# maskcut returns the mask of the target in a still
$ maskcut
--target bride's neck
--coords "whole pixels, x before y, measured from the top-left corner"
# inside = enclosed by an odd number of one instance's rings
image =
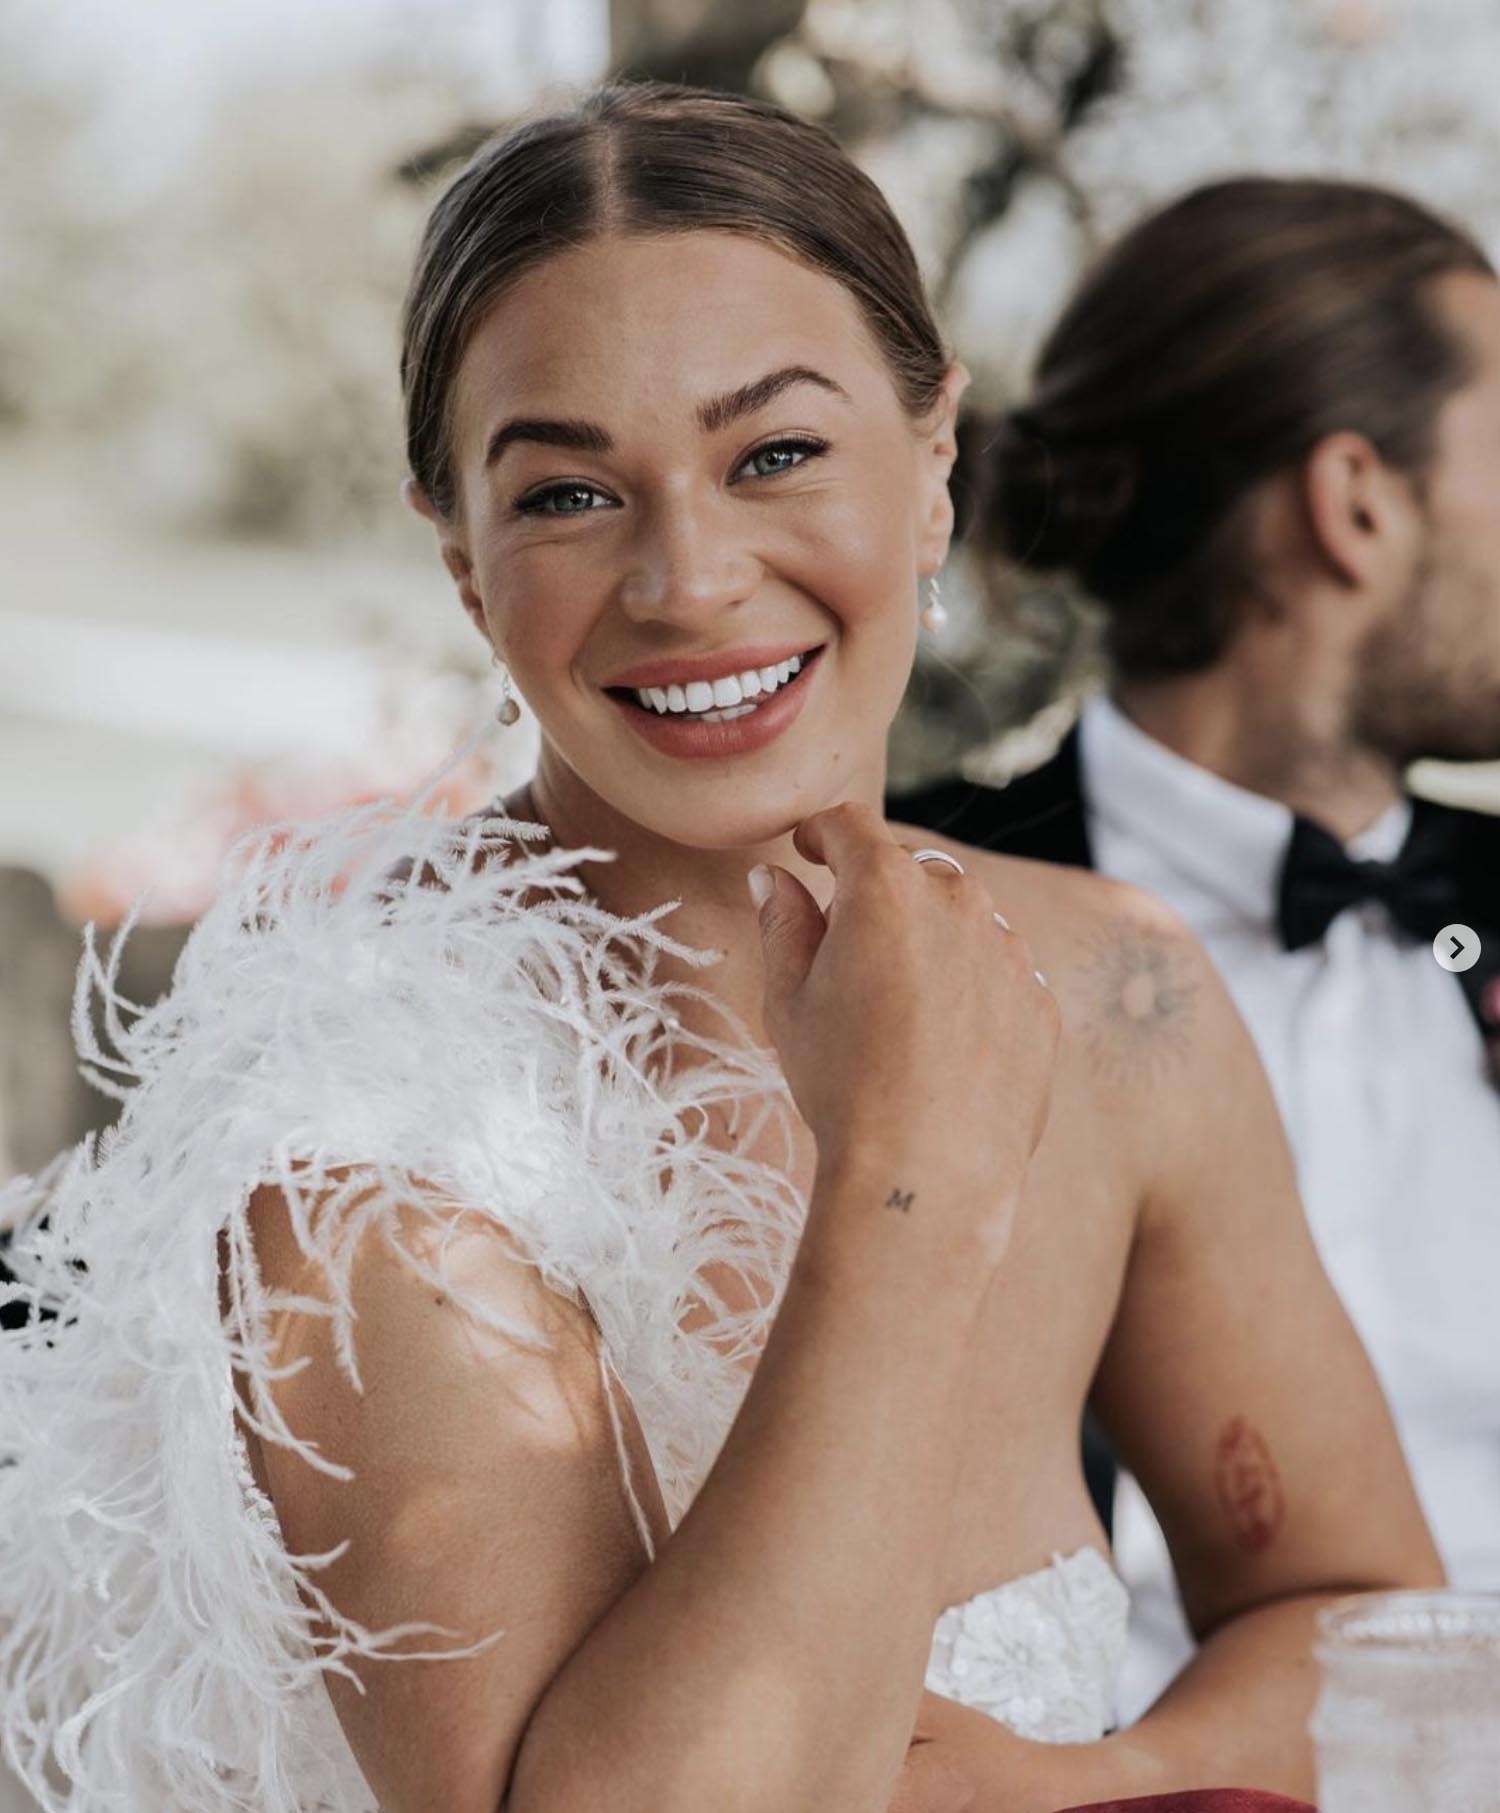
[[[682,903],[662,920],[662,929],[675,939],[696,948],[724,950],[724,960],[698,971],[666,961],[657,973],[691,980],[739,1014],[759,1037],[763,1037],[761,937],[745,879],[755,863],[775,863],[798,877],[825,910],[834,892],[829,870],[809,862],[796,851],[790,832],[762,844],[708,849],[675,842],[618,812],[544,751],[536,773],[529,782],[506,797],[503,808],[513,816],[546,824],[553,844],[561,849],[588,846],[615,851],[614,861],[579,863],[576,872],[595,900],[609,912],[629,917],[672,899]],[[880,810],[884,774],[850,794]]]

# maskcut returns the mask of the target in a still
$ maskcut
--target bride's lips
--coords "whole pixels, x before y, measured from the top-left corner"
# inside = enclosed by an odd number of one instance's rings
[[[824,653],[825,644],[804,654],[800,671],[768,698],[763,697],[754,710],[735,719],[705,722],[650,709],[623,692],[609,691],[605,693],[641,738],[662,753],[676,757],[722,759],[751,753],[769,744],[793,723],[801,710]]]

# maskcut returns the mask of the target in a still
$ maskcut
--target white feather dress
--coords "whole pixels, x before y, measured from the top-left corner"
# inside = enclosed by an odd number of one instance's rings
[[[375,1803],[332,1711],[323,1678],[404,1638],[403,1653],[473,1653],[433,1626],[371,1631],[339,1615],[318,1590],[323,1557],[289,1555],[235,1426],[233,1372],[242,1374],[257,1435],[343,1476],[280,1420],[269,1392],[268,1293],[256,1273],[245,1212],[255,1186],[275,1181],[292,1203],[300,1241],[325,1266],[341,1362],[357,1382],[348,1275],[356,1241],[391,1231],[396,1203],[477,1209],[505,1226],[553,1287],[585,1296],[601,1327],[601,1361],[628,1390],[674,1523],[708,1470],[741,1401],[746,1369],[778,1304],[804,1211],[790,1184],[792,1121],[780,1068],[725,1016],[723,1038],[694,1037],[691,1064],[664,1064],[678,1003],[707,992],[655,976],[660,952],[702,967],[716,958],[673,941],[659,924],[676,901],[628,921],[599,909],[572,870],[608,851],[526,849],[543,828],[498,818],[452,821],[423,816],[421,800],[258,833],[238,846],[213,905],[192,931],[167,996],[143,1012],[120,998],[114,977],[123,930],[106,956],[86,940],[73,1028],[91,1075],[125,1100],[118,1126],[0,1193],[0,1218],[15,1224],[12,1297],[49,1313],[0,1339],[0,1729],[7,1759],[50,1813],[371,1813]],[[944,1615],[928,1684],[980,1703],[1036,1736],[1088,1739],[1106,1729],[1124,1629],[1123,1589],[1091,1549]],[[754,1280],[749,1311],[705,1297],[705,1272],[728,1266]],[[783,1152],[777,1165],[728,1152],[706,1138],[710,1112],[737,1124],[744,1145]],[[477,1318],[531,1340],[443,1275],[440,1258],[426,1272]],[[91,1032],[90,997],[102,1006],[108,1037]]]

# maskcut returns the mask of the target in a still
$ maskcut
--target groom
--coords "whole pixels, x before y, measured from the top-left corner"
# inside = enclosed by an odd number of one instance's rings
[[[1049,764],[997,790],[954,779],[888,801],[893,816],[1007,853],[1092,867],[1152,891],[1182,914],[1220,967],[1262,1055],[1286,1121],[1314,1239],[1385,1385],[1429,1519],[1454,1585],[1500,1588],[1500,818],[1431,803],[1406,788],[1412,761],[1500,759],[1500,283],[1470,238],[1404,198],[1357,184],[1249,179],[1200,189],[1136,227],[1088,278],[1045,343],[1032,402],[1006,419],[993,446],[987,531],[1014,563],[1070,575],[1103,608],[1111,676]],[[1115,1502],[1115,1551],[1135,1604],[1121,1715],[1134,1718],[1192,1650],[1160,1531],[1135,1482],[1123,1478]],[[1224,1152],[1224,1166],[1256,1164],[1256,1152]]]

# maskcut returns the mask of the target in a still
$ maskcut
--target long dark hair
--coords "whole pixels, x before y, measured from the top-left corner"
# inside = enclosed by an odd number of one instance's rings
[[[732,231],[763,239],[835,279],[852,294],[886,359],[907,411],[918,417],[934,403],[948,361],[908,241],[879,190],[825,130],[769,103],[725,93],[670,85],[638,83],[603,86],[566,111],[536,118],[484,143],[442,193],[429,215],[403,309],[401,368],[410,470],[441,515],[453,520],[459,500],[450,446],[453,382],[471,335],[505,288],[551,255],[606,232]]]
[[[1141,675],[1184,673],[1212,665],[1229,643],[1250,580],[1240,505],[1256,482],[1302,458],[1331,431],[1365,434],[1388,464],[1417,476],[1430,458],[1438,409],[1471,376],[1471,358],[1435,306],[1433,281],[1458,271],[1495,274],[1471,237],[1406,197],[1352,182],[1254,177],[1201,187],[1134,227],[1087,277],[1044,344],[1031,401],[1007,415],[990,449],[984,521],[991,544],[1022,567],[1070,572],[1106,610],[1109,652],[1118,673]]]

